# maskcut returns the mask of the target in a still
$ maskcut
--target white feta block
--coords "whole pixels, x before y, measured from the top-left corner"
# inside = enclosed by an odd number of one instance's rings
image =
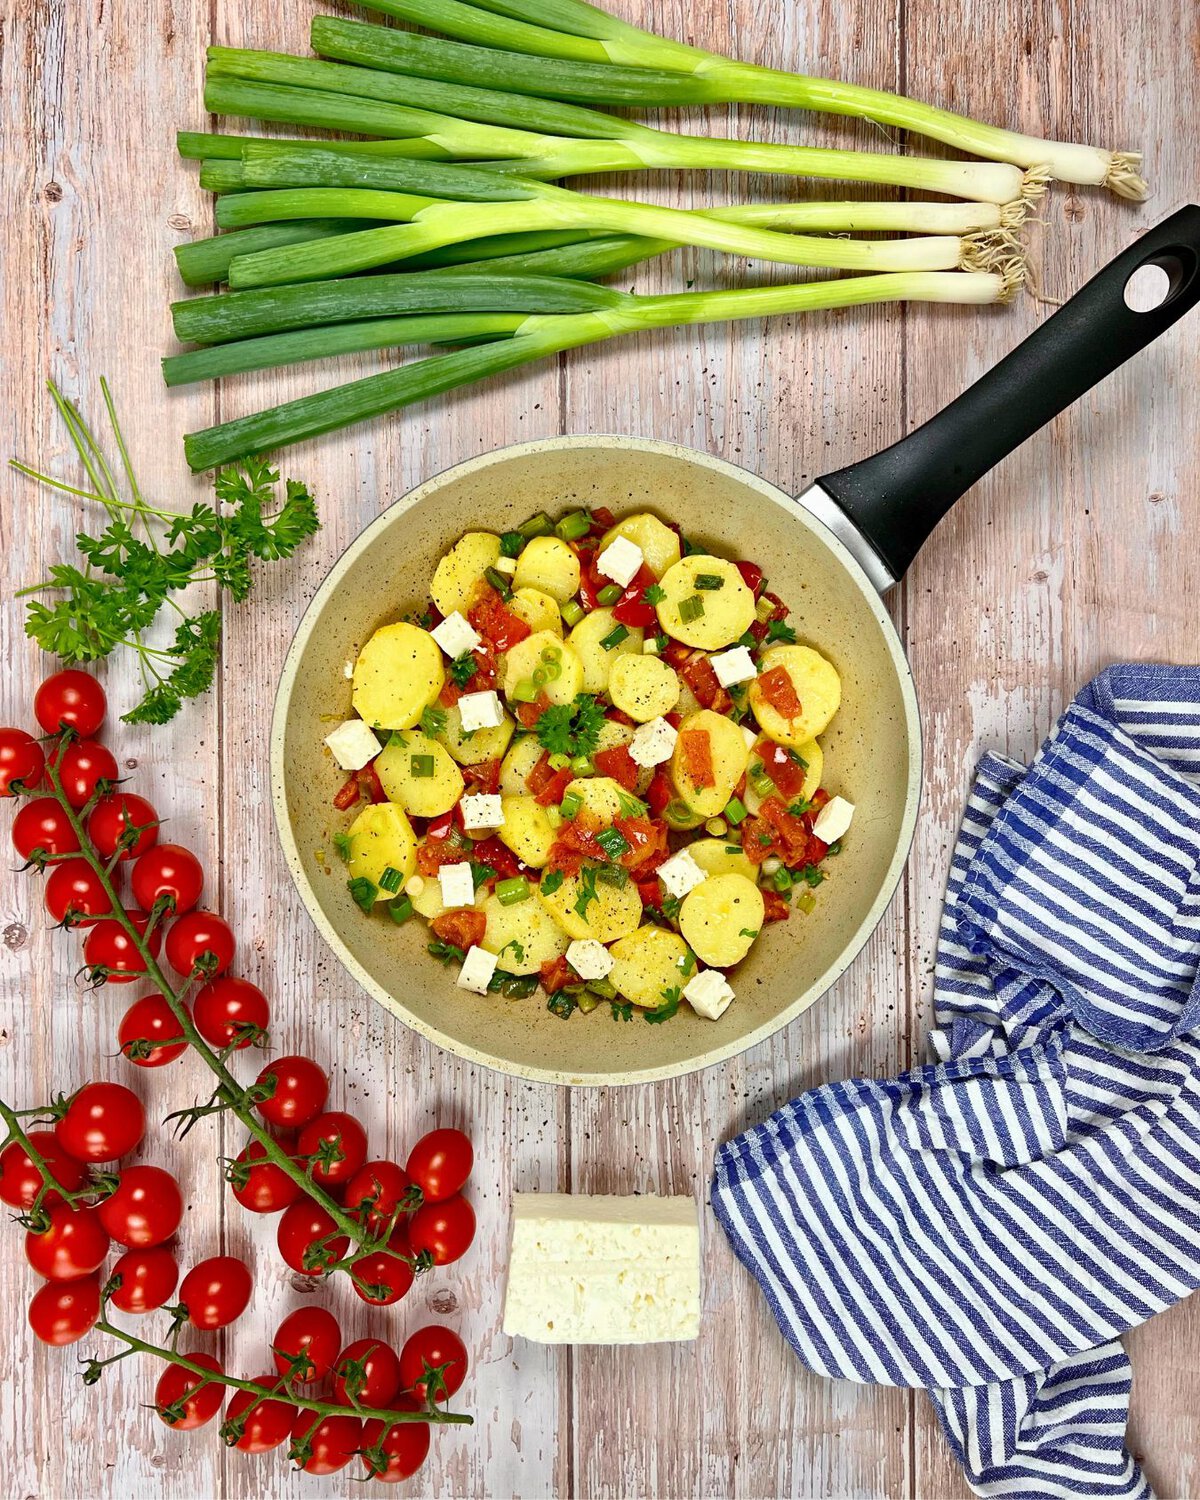
[[[696,973],[682,990],[683,997],[700,1016],[715,1021],[722,1016],[734,998],[734,992],[725,977],[712,969]]]
[[[749,750],[753,750],[758,740],[758,731],[744,724],[740,726],[743,737]]]
[[[488,991],[488,986],[495,973],[498,963],[497,956],[476,945],[472,945],[467,952],[465,959],[456,980],[457,986],[477,994],[485,995]]]
[[[813,834],[828,845],[842,837],[850,827],[855,809],[854,805],[839,796],[835,796],[821,808],[813,823]]]
[[[382,746],[374,732],[360,717],[343,722],[324,739],[340,769],[350,771],[356,771],[363,768],[380,753]]]
[[[481,643],[481,637],[460,612],[454,611],[440,622],[430,633],[435,641],[448,658],[454,659],[475,650]]]
[[[495,571],[507,576],[514,576],[517,568],[517,559],[515,558],[501,555],[496,561],[493,566]]]
[[[597,556],[596,567],[598,572],[611,579],[623,588],[629,585],[643,564],[644,555],[640,547],[625,537],[619,535]]]
[[[659,717],[638,726],[628,747],[630,756],[638,766],[652,767],[671,759],[677,739],[677,731],[665,718]]]
[[[757,670],[749,649],[743,646],[737,646],[710,656],[710,662],[721,686],[726,688],[744,682],[752,680],[757,676]]]
[[[604,945],[596,939],[573,940],[568,947],[566,954],[567,961],[582,980],[604,979],[614,967],[615,960]]]
[[[700,1328],[700,1234],[696,1204],[690,1197],[614,1196],[514,1193],[512,1203],[512,1239],[503,1320],[504,1333],[548,1344],[631,1344],[696,1339]]]
[[[499,828],[504,820],[501,795],[484,793],[464,795],[461,800],[464,830],[471,831]]]
[[[458,703],[463,731],[470,732],[490,728],[498,727],[503,723],[504,712],[496,690],[486,690],[465,694],[459,699]]]
[[[475,895],[472,869],[469,862],[465,862],[443,865],[438,872],[438,876],[443,904],[448,908],[455,908],[473,906]]]
[[[707,878],[706,872],[698,865],[690,853],[685,849],[679,851],[658,867],[657,874],[670,895],[681,899]]]

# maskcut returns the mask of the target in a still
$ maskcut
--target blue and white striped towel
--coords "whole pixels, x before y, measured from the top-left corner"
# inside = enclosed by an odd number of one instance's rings
[[[1118,1336],[1200,1286],[1200,667],[1111,667],[1082,691],[1028,769],[992,754],[981,762],[952,863],[936,964],[934,1062],[889,1081],[855,1079],[809,1091],[718,1151],[711,1203],[736,1252],[761,1284],[780,1327],[803,1361],[827,1376],[928,1389],[967,1479],[980,1496],[1138,1498],[1152,1492],[1124,1444],[1132,1372]]]

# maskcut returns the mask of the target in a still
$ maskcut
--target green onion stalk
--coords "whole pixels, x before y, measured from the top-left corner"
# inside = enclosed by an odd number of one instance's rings
[[[403,34],[406,53],[405,71],[547,97],[638,108],[737,102],[790,107],[864,119],[934,139],[971,155],[1041,171],[1068,183],[1105,186],[1120,196],[1140,200],[1148,190],[1138,171],[1141,154],[1043,139],[1006,130],[886,91],[739,62],[704,49],[665,39],[623,21],[584,0],[481,0],[475,5],[459,0],[369,0],[370,8],[476,46],[452,51],[443,39]]]
[[[1007,276],[991,272],[882,274],[797,285],[639,297],[581,282],[563,284],[599,300],[593,309],[571,313],[530,313],[511,335],[494,341],[429,357],[186,435],[185,452],[195,472],[223,464],[249,453],[262,453],[366,420],[549,355],[630,332],[907,300],[983,304],[1000,302],[1012,295],[1020,275],[1015,269]],[[446,277],[457,290],[438,305],[449,314],[454,295],[477,306],[484,297],[476,283],[492,284],[494,277]],[[312,297],[311,285],[276,289],[275,296]],[[200,300],[200,304],[222,302],[220,297]]]

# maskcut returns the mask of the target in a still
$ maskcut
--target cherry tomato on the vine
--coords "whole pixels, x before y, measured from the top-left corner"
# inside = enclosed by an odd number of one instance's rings
[[[252,1392],[237,1390],[229,1402],[221,1429],[221,1437],[226,1444],[246,1453],[261,1454],[276,1448],[290,1436],[297,1414],[297,1408],[284,1400],[260,1399]],[[272,1373],[254,1377],[256,1384],[273,1388],[281,1388],[277,1375]]]
[[[291,1375],[296,1384],[310,1384],[323,1380],[330,1372],[341,1348],[341,1335],[339,1325],[331,1313],[318,1305],[298,1308],[283,1319],[270,1343],[277,1373],[284,1377]]]
[[[347,1185],[344,1202],[347,1211],[359,1218],[375,1233],[379,1233],[391,1223],[403,1205],[407,1208],[412,1185],[406,1172],[395,1163],[386,1160],[365,1163],[355,1174]]]
[[[90,926],[98,918],[108,915],[112,910],[112,904],[99,876],[83,857],[55,862],[49,869],[44,889],[44,899],[48,911],[56,923],[71,926]]]
[[[445,1401],[459,1390],[467,1374],[468,1356],[464,1343],[452,1330],[441,1325],[427,1325],[411,1335],[402,1348],[399,1361],[402,1387],[423,1405],[429,1400]]]
[[[49,757],[49,764],[55,767],[63,793],[72,808],[79,809],[91,800],[102,782],[112,786],[119,778],[119,770],[116,759],[110,750],[94,739],[71,740],[63,749],[53,748]]]
[[[99,920],[91,926],[84,940],[83,951],[84,964],[93,982],[118,984],[131,982],[146,975],[146,961],[131,936],[116,917],[107,917]],[[157,959],[162,943],[161,930],[156,927],[147,933],[150,917],[149,913],[138,909],[128,909],[126,915]]]
[[[164,1305],[173,1292],[178,1280],[178,1266],[172,1250],[159,1246],[127,1250],[115,1263],[110,1273],[110,1282],[119,1278],[120,1285],[109,1295],[113,1305],[125,1313],[140,1314],[154,1310]]]
[[[367,1138],[362,1126],[353,1116],[341,1111],[328,1111],[309,1123],[300,1133],[297,1144],[297,1156],[315,1158],[311,1168],[312,1179],[324,1186],[347,1184],[366,1160]]]
[[[315,1119],[322,1112],[329,1093],[329,1078],[314,1060],[300,1055],[290,1055],[275,1060],[263,1068],[256,1081],[258,1086],[274,1086],[270,1097],[259,1101],[256,1107],[265,1121],[283,1129],[301,1129]]]
[[[402,1300],[411,1288],[414,1280],[414,1271],[409,1259],[411,1251],[405,1230],[401,1227],[394,1231],[388,1241],[388,1249],[377,1251],[356,1261],[350,1271],[354,1291],[360,1299],[374,1305],[390,1306]]]
[[[77,669],[64,669],[45,679],[36,691],[34,702],[34,714],[46,734],[54,734],[66,726],[82,737],[93,736],[103,723],[107,706],[104,690],[93,676]]]
[[[296,1465],[307,1473],[319,1476],[329,1475],[346,1466],[360,1447],[363,1425],[360,1419],[349,1414],[325,1415],[306,1409],[300,1409],[293,1427],[289,1456]]]
[[[209,1044],[220,1051],[236,1044],[235,1051],[247,1047],[265,1032],[270,1018],[268,1002],[261,989],[245,979],[224,975],[205,983],[196,994],[193,1004],[193,1015],[197,1029]]]
[[[138,858],[131,871],[131,889],[140,906],[150,911],[161,899],[170,914],[178,916],[192,910],[198,903],[204,884],[203,870],[197,857],[184,847],[169,843],[157,843]]]
[[[141,1142],[145,1133],[145,1112],[139,1097],[124,1085],[108,1082],[94,1082],[83,1086],[72,1096],[62,1117],[55,1124],[55,1134],[61,1148],[79,1161],[94,1163],[112,1162],[129,1153]]]
[[[458,1259],[466,1252],[473,1240],[476,1222],[474,1212],[466,1199],[456,1196],[443,1202],[426,1204],[416,1211],[410,1222],[408,1232],[413,1252],[421,1258],[427,1257],[434,1265],[445,1265]]]
[[[272,1214],[284,1210],[301,1196],[303,1189],[293,1178],[274,1162],[267,1159],[266,1149],[260,1141],[252,1139],[235,1160],[227,1165],[226,1178],[238,1203],[253,1213]]]
[[[400,1359],[392,1348],[378,1339],[364,1338],[355,1341],[341,1351],[334,1367],[334,1400],[344,1405],[383,1408],[390,1403],[400,1388],[401,1382]]]
[[[118,1185],[114,1193],[99,1204],[97,1211],[106,1230],[118,1243],[131,1248],[146,1248],[163,1243],[174,1235],[182,1219],[184,1204],[179,1184],[173,1175],[161,1167],[143,1164],[125,1168],[119,1175]]]
[[[94,1326],[100,1314],[101,1302],[99,1277],[94,1274],[68,1281],[51,1281],[42,1286],[31,1299],[28,1311],[29,1324],[37,1338],[48,1345],[62,1346],[77,1342]]]
[[[470,1140],[463,1132],[448,1127],[431,1131],[420,1138],[412,1148],[406,1166],[407,1173],[421,1191],[426,1202],[433,1203],[444,1201],[460,1193],[473,1167],[473,1149]]]
[[[388,1483],[400,1482],[409,1478],[419,1470],[428,1455],[430,1447],[430,1429],[427,1422],[399,1422],[389,1425],[379,1418],[365,1422],[360,1453],[369,1476]],[[415,1410],[415,1404],[400,1398],[393,1403],[393,1410]]]
[[[232,931],[222,918],[207,911],[192,911],[177,918],[168,930],[165,947],[166,957],[174,969],[183,976],[191,976],[195,971],[211,977],[224,973],[232,963],[236,946]]]
[[[188,1318],[193,1327],[203,1331],[213,1331],[229,1325],[246,1309],[252,1290],[252,1277],[244,1261],[235,1256],[213,1256],[200,1262],[187,1272],[180,1287],[179,1300],[188,1310]]]
[[[89,1275],[98,1269],[109,1251],[109,1236],[96,1211],[89,1207],[75,1209],[65,1204],[57,1204],[48,1211],[48,1226],[43,1232],[27,1231],[25,1242],[26,1257],[36,1273],[52,1281],[70,1281]]]
[[[90,814],[87,825],[88,836],[102,859],[108,860],[118,854],[121,862],[137,858],[156,843],[158,838],[158,814],[146,799],[131,793],[115,793],[103,796]]]
[[[128,1060],[142,1067],[159,1067],[171,1062],[184,1052],[188,1044],[182,1037],[181,1025],[164,996],[158,993],[151,993],[140,998],[127,1010],[119,1025],[118,1036],[121,1051]]]
[[[198,1428],[215,1417],[223,1405],[226,1389],[222,1383],[202,1383],[202,1376],[182,1366],[172,1364],[165,1369],[156,1386],[154,1404],[161,1419],[171,1427],[182,1430]],[[187,1351],[185,1357],[195,1364],[217,1373],[223,1373],[223,1366],[215,1357],[203,1352]]]
[[[286,1264],[294,1270],[311,1275],[322,1274],[345,1255],[349,1242],[348,1237],[336,1233],[337,1226],[328,1213],[305,1195],[285,1209],[277,1230],[277,1242],[280,1253]],[[319,1247],[317,1241],[326,1241]]]
[[[44,772],[45,756],[41,745],[23,729],[0,727],[0,797],[13,797],[22,791],[32,789],[38,785]]]
[[[38,797],[23,803],[14,817],[11,834],[13,844],[22,860],[40,862],[43,858],[77,852],[81,845],[65,811],[53,797]]]
[[[45,1180],[39,1167],[35,1165],[19,1141],[13,1140],[0,1151],[0,1200],[13,1207],[27,1209],[32,1206]],[[46,1161],[51,1177],[70,1193],[82,1186],[87,1175],[85,1166],[66,1152],[52,1129],[27,1131],[32,1146]],[[63,1201],[61,1194],[52,1187],[42,1201],[47,1208]]]

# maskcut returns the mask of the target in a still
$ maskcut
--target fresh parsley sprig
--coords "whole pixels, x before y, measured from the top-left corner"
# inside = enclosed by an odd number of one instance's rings
[[[536,721],[535,732],[538,741],[548,753],[566,755],[571,757],[590,756],[598,747],[600,731],[605,718],[603,705],[591,694],[578,694],[572,703],[552,706],[544,710]]]

